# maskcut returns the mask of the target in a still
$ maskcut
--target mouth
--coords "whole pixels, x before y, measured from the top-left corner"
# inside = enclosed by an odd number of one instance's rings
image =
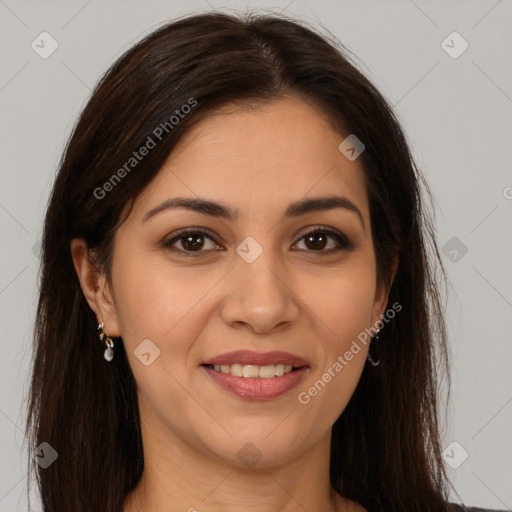
[[[206,365],[202,365],[217,372],[247,379],[267,379],[275,377],[281,377],[291,372],[296,371],[303,367],[295,367],[291,365],[277,364],[266,365],[262,366],[258,365],[243,365],[239,363],[228,365],[217,365],[210,364]]]
[[[308,371],[310,367],[306,360],[298,356],[284,352],[276,352],[260,353],[249,351],[239,351],[221,355],[204,362],[200,365],[214,382],[224,389],[241,398],[256,400],[266,400],[275,398],[293,389]]]

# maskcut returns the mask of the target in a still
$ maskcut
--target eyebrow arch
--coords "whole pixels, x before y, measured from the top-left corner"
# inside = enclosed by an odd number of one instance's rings
[[[176,197],[168,199],[145,214],[143,218],[144,223],[161,212],[177,208],[185,208],[204,215],[231,220],[236,220],[239,216],[240,210],[231,208],[225,205],[207,199],[199,198]],[[355,213],[360,219],[364,231],[365,228],[364,219],[361,212],[357,206],[346,197],[332,195],[334,196],[305,198],[289,205],[284,214],[284,218],[295,218],[308,213],[331,210],[337,208],[341,208]]]

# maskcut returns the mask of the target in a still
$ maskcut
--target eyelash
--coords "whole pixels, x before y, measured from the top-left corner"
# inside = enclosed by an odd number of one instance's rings
[[[320,234],[325,234],[332,238],[338,243],[340,247],[317,251],[311,250],[299,250],[302,251],[316,253],[320,255],[329,255],[342,250],[350,250],[354,248],[354,244],[344,235],[324,226],[318,226],[305,233],[299,238],[298,242],[311,235]],[[201,228],[193,229],[188,228],[186,231],[183,231],[170,239],[163,242],[164,247],[168,249],[182,253],[186,257],[196,257],[205,252],[209,252],[208,250],[192,251],[181,250],[171,246],[176,242],[184,238],[188,235],[200,235],[204,237],[209,238],[212,242],[217,243],[208,232]]]

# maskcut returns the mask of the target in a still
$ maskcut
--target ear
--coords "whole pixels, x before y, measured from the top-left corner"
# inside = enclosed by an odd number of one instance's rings
[[[382,315],[384,315],[386,306],[387,306],[389,293],[397,271],[399,261],[398,254],[396,252],[392,259],[391,264],[391,275],[388,287],[384,282],[381,281],[377,283],[374,302],[372,325],[374,325],[380,320]]]
[[[104,323],[104,331],[110,336],[119,336],[120,329],[112,293],[107,281],[105,273],[93,261],[91,252],[84,239],[72,239],[70,245],[71,253],[75,269],[84,295],[89,305],[96,315],[98,323]]]

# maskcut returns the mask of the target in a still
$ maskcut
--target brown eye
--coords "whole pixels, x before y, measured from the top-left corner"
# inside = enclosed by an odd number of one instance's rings
[[[218,246],[210,235],[208,235],[205,231],[199,230],[190,230],[181,233],[164,242],[164,247],[181,252],[194,253],[207,252],[205,251],[214,249]],[[207,240],[212,242],[212,247],[203,250]]]
[[[309,249],[316,250],[320,250],[324,249],[327,243],[329,236],[327,236],[321,232],[315,232],[304,237],[305,244]]]
[[[197,251],[201,249],[204,245],[204,235],[198,234],[192,235],[183,235],[180,237],[181,243],[183,248],[187,250]]]
[[[301,237],[300,241],[304,240],[304,244],[308,252],[329,253],[345,249],[352,249],[354,246],[352,242],[344,235],[330,229],[319,227],[305,234]],[[327,247],[329,239],[332,239],[338,244],[330,247]]]
[[[345,249],[351,249],[355,246],[345,235],[327,228],[318,227],[303,235],[300,239],[299,243],[304,241],[305,249],[299,248],[300,251],[312,252],[322,254],[330,254]],[[217,249],[222,249],[208,233],[201,229],[184,231],[164,242],[164,246],[169,249],[188,256],[194,256]],[[334,240],[335,244],[331,243],[329,247],[329,240]],[[210,247],[207,246],[210,241]]]

